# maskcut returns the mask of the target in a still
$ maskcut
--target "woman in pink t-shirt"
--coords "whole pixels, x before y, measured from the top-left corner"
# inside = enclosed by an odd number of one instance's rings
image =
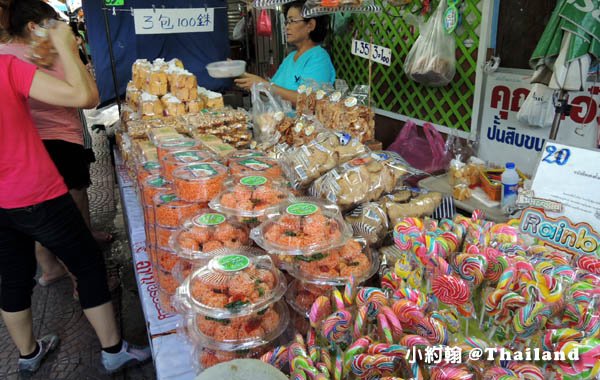
[[[91,229],[87,188],[91,184],[89,170],[89,156],[84,148],[82,124],[76,108],[51,105],[30,98],[28,103],[35,125],[47,151],[65,182],[87,225]],[[40,26],[57,17],[56,13],[52,7],[40,0],[20,0],[13,5],[15,16],[11,17],[7,31],[9,40],[4,44],[0,44],[0,54],[8,54],[13,55],[22,60],[28,61],[29,46],[35,32],[40,30]],[[50,284],[66,275],[65,269],[45,247],[39,245],[36,249],[36,258],[42,269],[42,275],[38,281],[40,285],[45,286]],[[51,67],[39,69],[56,78],[64,80],[65,76],[64,68],[60,57],[56,57]],[[110,241],[113,237],[103,231],[91,231],[98,241]]]
[[[142,362],[150,358],[150,349],[133,346],[122,340],[115,320],[102,252],[91,234],[57,170],[43,145],[29,112],[27,102],[29,98],[60,106],[73,107],[93,107],[98,101],[98,90],[77,55],[76,44],[70,28],[65,23],[59,23],[48,33],[65,66],[65,80],[59,80],[38,70],[34,65],[19,60],[11,55],[0,55],[0,171],[0,311],[7,329],[20,354],[18,361],[19,372],[28,375],[38,370],[42,361],[59,344],[59,336],[51,334],[36,340],[33,334],[31,297],[36,271],[34,243],[38,241],[52,250],[76,277],[82,309],[96,332],[102,346],[101,359],[105,370],[111,374],[128,365]],[[6,27],[8,18],[23,16],[13,13],[15,7],[0,2],[0,30]]]

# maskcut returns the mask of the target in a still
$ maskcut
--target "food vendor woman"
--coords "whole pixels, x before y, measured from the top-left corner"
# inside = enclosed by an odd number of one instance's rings
[[[303,1],[296,1],[286,5],[286,29],[287,41],[296,48],[284,60],[271,80],[273,91],[295,105],[298,86],[312,79],[318,83],[328,83],[333,84],[335,80],[335,70],[328,53],[320,45],[326,37],[329,20],[329,16],[323,16],[312,18],[302,18]],[[253,84],[268,81],[256,75],[246,73],[234,82],[243,89],[251,90]]]

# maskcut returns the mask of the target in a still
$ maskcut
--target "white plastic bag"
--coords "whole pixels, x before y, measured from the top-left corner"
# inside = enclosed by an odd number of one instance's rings
[[[520,109],[517,115],[517,119],[522,123],[531,126],[535,126],[543,128],[550,127],[553,121],[555,113],[555,109],[553,103],[553,97],[554,91],[544,84],[536,83],[533,84],[530,92]]]
[[[246,25],[245,18],[241,18],[235,25],[233,30],[232,33],[232,39],[236,41],[240,41],[244,38]]]
[[[259,83],[252,86],[252,112],[254,127],[254,140],[260,143],[271,142],[276,143],[279,139],[279,135],[277,129],[278,124],[283,121],[287,113],[292,111],[291,104],[270,91],[270,83]]]
[[[408,54],[404,64],[404,71],[411,79],[426,86],[437,87],[445,86],[451,81],[455,74],[455,40],[453,35],[446,33],[443,26],[444,22],[444,12],[446,8],[446,1],[441,1],[435,12],[425,25],[420,28],[420,35]]]

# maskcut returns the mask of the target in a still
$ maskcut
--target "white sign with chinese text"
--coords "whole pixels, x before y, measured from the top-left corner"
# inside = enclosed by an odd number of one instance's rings
[[[510,73],[500,71],[487,76],[485,90],[485,98],[482,110],[482,123],[480,128],[479,149],[479,157],[487,161],[504,166],[505,162],[514,161],[520,171],[532,175],[550,133],[550,128],[540,128],[523,125],[517,120],[517,114],[530,90],[530,74]],[[600,87],[589,82],[584,92],[570,92],[569,102],[572,106],[570,115],[563,118],[560,125],[557,141],[573,146],[585,148],[594,148],[597,140],[597,124],[600,120]]]
[[[600,231],[600,151],[577,148],[552,142],[548,142],[543,150],[532,185],[532,189],[536,197],[559,202],[563,204],[563,213],[548,213],[549,217],[563,216],[575,223],[587,223],[595,229]]]
[[[210,32],[214,32],[214,8],[193,8],[171,9],[151,8],[149,9],[141,8],[139,9],[134,9],[134,13],[135,33],[139,35],[148,34],[164,34],[183,33]]]
[[[371,59],[375,62],[390,66],[391,62],[391,50],[388,48],[362,41],[352,39],[351,54],[367,59],[369,59],[369,55],[371,54]]]

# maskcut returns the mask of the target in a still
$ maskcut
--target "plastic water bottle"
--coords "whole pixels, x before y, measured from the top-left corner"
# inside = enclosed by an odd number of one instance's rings
[[[520,179],[519,175],[515,168],[515,163],[509,162],[505,164],[505,169],[501,176],[502,188],[501,204],[501,208],[505,211],[512,207],[516,204],[518,184]]]

